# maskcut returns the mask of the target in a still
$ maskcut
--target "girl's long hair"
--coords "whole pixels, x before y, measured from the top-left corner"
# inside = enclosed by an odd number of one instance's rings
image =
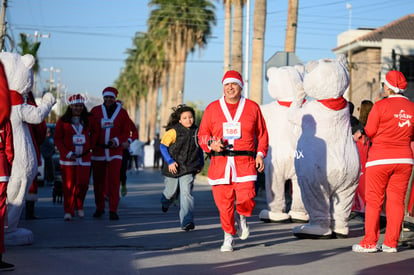
[[[195,121],[195,112],[193,108],[184,104],[181,104],[176,107],[173,107],[172,109],[173,111],[170,116],[167,125],[163,127],[166,128],[166,132],[167,131],[173,127],[175,125],[179,123],[180,117],[182,113],[190,111],[192,114]]]
[[[372,101],[368,100],[364,100],[361,102],[360,111],[359,120],[362,125],[365,126],[367,122],[368,116],[373,106],[374,105]]]
[[[85,105],[84,106],[83,110],[80,116],[80,122],[84,127],[88,127],[89,121],[88,117],[89,117],[90,114],[87,109]],[[63,115],[62,114],[61,120],[64,122],[68,123],[72,123],[72,119],[73,113],[72,115],[72,110],[69,105]]]

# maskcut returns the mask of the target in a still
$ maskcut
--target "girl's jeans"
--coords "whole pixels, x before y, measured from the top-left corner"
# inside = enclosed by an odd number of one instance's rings
[[[161,200],[163,207],[168,208],[172,204],[179,193],[180,209],[179,215],[180,217],[181,227],[185,227],[188,223],[194,223],[193,215],[194,207],[194,199],[192,195],[193,186],[194,182],[194,177],[191,173],[177,178],[165,177],[164,184],[165,182],[165,188]]]

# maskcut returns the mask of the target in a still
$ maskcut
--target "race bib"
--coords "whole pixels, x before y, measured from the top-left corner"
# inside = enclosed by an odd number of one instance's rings
[[[113,121],[109,119],[103,119],[105,118],[101,119],[101,126],[103,129],[112,128],[114,127]]]
[[[223,123],[223,138],[226,139],[240,139],[241,135],[241,123],[239,122],[227,122]]]
[[[87,142],[86,141],[85,135],[74,135],[73,138],[73,143],[75,146],[78,145],[83,145]]]

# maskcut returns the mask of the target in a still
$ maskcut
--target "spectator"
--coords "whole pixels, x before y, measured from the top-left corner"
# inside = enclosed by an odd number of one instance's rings
[[[159,168],[160,166],[160,160],[163,160],[161,155],[160,146],[160,139],[159,134],[156,134],[154,138],[154,145],[153,143],[154,149],[154,168]]]
[[[379,249],[384,252],[396,252],[404,217],[406,192],[414,161],[410,145],[414,135],[414,103],[404,96],[403,93],[407,86],[407,81],[401,72],[393,70],[387,73],[383,85],[386,98],[378,101],[374,104],[369,114],[367,123],[363,129],[356,132],[353,137],[357,141],[361,138],[369,138],[372,143],[366,165],[366,174],[365,178],[366,184],[365,197],[366,201],[365,216],[365,236],[361,242],[352,246],[353,252],[378,252],[377,244],[379,237],[380,216],[385,196],[387,193],[386,210],[386,217],[387,221],[384,241]]]

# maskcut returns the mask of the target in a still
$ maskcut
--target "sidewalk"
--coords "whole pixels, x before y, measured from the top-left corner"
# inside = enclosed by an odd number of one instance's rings
[[[39,192],[40,197],[35,210],[40,219],[36,220],[21,220],[19,226],[34,231],[34,243],[29,246],[7,247],[3,259],[14,264],[16,268],[13,274],[100,274],[198,274],[328,274],[332,275],[353,274],[414,274],[414,252],[408,247],[400,247],[398,253],[383,253],[367,254],[355,253],[351,251],[352,244],[358,243],[363,234],[363,221],[356,219],[350,221],[351,230],[349,239],[327,240],[299,240],[292,235],[291,230],[296,224],[263,223],[258,218],[258,214],[265,206],[264,199],[258,199],[253,216],[248,219],[251,231],[249,239],[242,241],[236,238],[235,252],[223,253],[219,251],[224,236],[220,227],[219,216],[212,197],[211,188],[205,181],[196,180],[194,191],[196,207],[195,219],[196,227],[195,231],[186,232],[181,230],[178,217],[178,207],[171,207],[167,213],[162,213],[159,201],[163,186],[163,178],[158,171],[147,169],[135,174],[128,174],[128,193],[126,197],[122,197],[119,206],[120,221],[109,221],[107,208],[105,215],[100,219],[91,218],[95,209],[92,184],[85,203],[85,219],[75,217],[70,223],[63,220],[63,205],[53,204],[51,187],[40,187]]]

